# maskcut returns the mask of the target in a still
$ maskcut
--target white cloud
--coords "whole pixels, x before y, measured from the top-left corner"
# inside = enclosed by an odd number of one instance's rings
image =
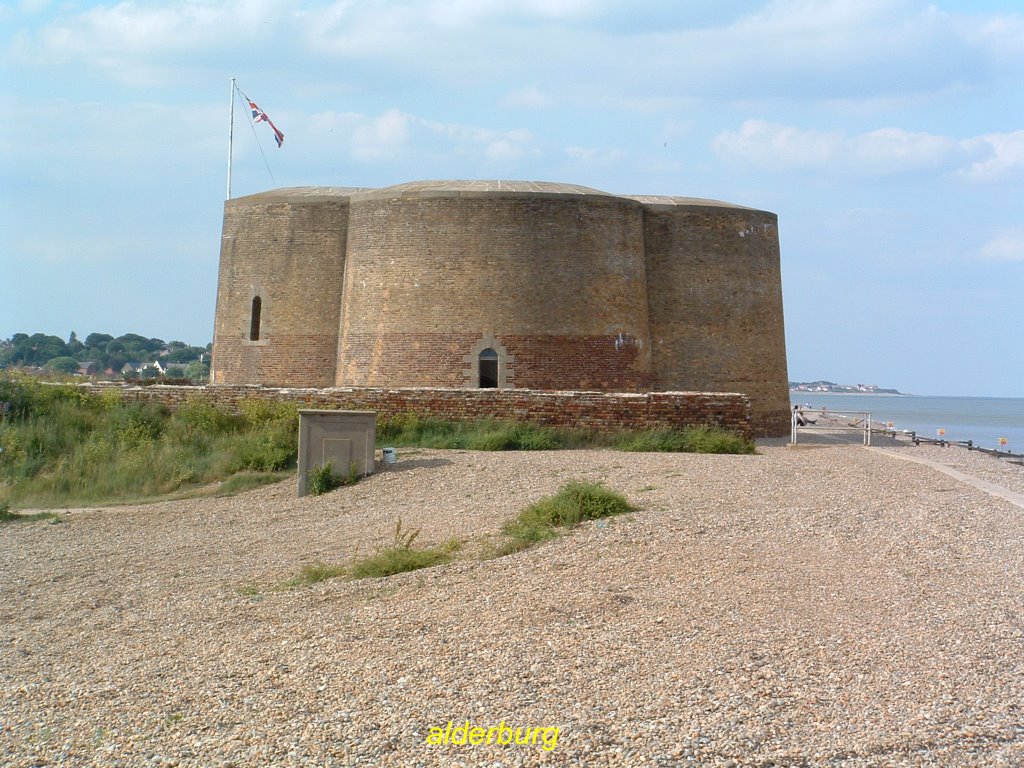
[[[375,117],[356,117],[352,136],[352,152],[357,161],[368,162],[397,159],[407,152],[411,146],[416,146],[419,154],[434,152],[440,155],[469,155],[492,161],[509,161],[537,152],[533,147],[533,135],[528,131],[520,129],[502,131],[453,123],[440,123],[393,109]],[[332,125],[338,123],[338,118],[319,117],[319,125]],[[348,116],[345,122],[351,121],[352,117]]]
[[[867,100],[943,93],[962,85],[1009,77],[1024,60],[1024,19],[1019,15],[946,13],[919,0],[780,0],[761,2],[691,0],[685,5],[642,0],[625,12],[621,3],[605,0],[379,0],[372,2],[333,0],[302,4],[294,0],[205,0],[161,5],[125,0],[76,12],[63,5],[56,19],[40,30],[21,29],[16,51],[22,60],[39,67],[80,63],[137,85],[160,80],[197,60],[214,60],[228,53],[234,61],[261,52],[286,70],[315,56],[328,66],[334,59],[389,72],[396,78],[436,79],[450,84],[507,82],[511,72],[519,82],[545,84],[510,94],[511,105],[535,108],[573,97],[576,104],[677,104],[686,98]]]
[[[1014,229],[1001,232],[986,243],[980,250],[980,256],[983,260],[1001,262],[1024,262],[1024,229]]]
[[[612,165],[622,161],[626,157],[624,153],[618,150],[600,149],[575,146],[569,146],[564,149],[565,154],[579,165],[591,167]]]
[[[452,143],[452,149],[459,154],[482,154],[489,160],[506,161],[537,154],[537,150],[533,147],[534,136],[530,131],[522,129],[500,131],[492,129],[454,124],[446,124],[424,121],[424,126],[436,135],[448,138]]]
[[[168,72],[188,66],[189,62],[180,58],[184,54],[207,56],[222,51],[253,45],[274,35],[290,18],[289,3],[278,0],[228,0],[224,2],[190,2],[157,6],[126,0],[112,5],[97,5],[78,14],[62,16],[35,32],[23,30],[16,36],[13,53],[22,62],[37,66],[79,63],[105,71],[114,79],[136,85],[147,85],[165,80]]]
[[[910,132],[895,128],[884,128],[853,137],[848,143],[851,152],[850,159],[858,170],[870,173],[882,174],[942,167],[957,150],[957,143],[950,138],[921,132]]]
[[[975,156],[981,156],[962,172],[970,180],[979,182],[994,181],[1024,172],[1024,129],[1016,132],[997,134],[989,134],[966,140],[963,144],[966,151]]]
[[[366,162],[391,158],[404,149],[407,143],[414,118],[397,110],[390,110],[358,126],[353,133],[352,142],[353,153],[356,159]]]
[[[501,105],[505,107],[516,107],[528,109],[543,109],[552,105],[553,101],[550,97],[535,87],[528,87],[507,94],[501,101]]]
[[[739,131],[725,131],[716,136],[711,144],[714,151],[724,158],[754,165],[766,170],[780,170],[830,167],[840,157],[845,139],[840,131],[821,132],[752,119],[744,122]]]
[[[744,122],[738,130],[721,132],[712,140],[712,148],[723,159],[770,171],[803,170],[839,175],[881,176],[930,171],[954,171],[971,180],[981,182],[997,180],[1024,170],[1024,131],[1005,134],[992,134],[960,140],[944,136],[889,127],[850,136],[842,131],[820,131],[753,119]]]

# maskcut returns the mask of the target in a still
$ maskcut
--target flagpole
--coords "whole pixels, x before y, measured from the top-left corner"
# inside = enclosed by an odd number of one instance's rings
[[[233,76],[230,80],[230,89],[231,87],[230,100],[229,133],[228,149],[227,182],[226,199],[231,199],[232,163],[233,141],[234,105],[234,97],[236,88],[235,84],[236,80]]]

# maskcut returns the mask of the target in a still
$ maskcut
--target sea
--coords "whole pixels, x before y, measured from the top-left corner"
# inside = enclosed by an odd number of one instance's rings
[[[791,405],[809,406],[815,409],[826,408],[833,411],[869,412],[873,422],[892,423],[892,428],[898,431],[913,431],[922,437],[941,438],[953,442],[972,440],[974,445],[984,448],[998,448],[1016,453],[1024,453],[1024,398],[928,396],[857,393],[844,394],[815,392],[791,391]],[[1000,438],[1006,438],[1006,446],[1000,446]]]

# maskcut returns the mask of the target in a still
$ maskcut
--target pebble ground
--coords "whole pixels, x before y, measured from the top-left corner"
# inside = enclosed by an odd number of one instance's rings
[[[236,496],[62,512],[59,524],[43,521],[0,525],[0,764],[7,766],[261,766],[490,766],[1020,766],[1024,760],[1024,510],[931,469],[851,445],[794,450],[767,444],[755,456],[704,456],[583,451],[531,453],[400,452],[396,467],[323,497],[296,499],[292,481]],[[575,478],[597,480],[625,493],[641,511],[588,525],[525,553],[484,561],[469,559],[418,572],[356,583],[336,578],[310,587],[282,588],[306,563],[340,563],[390,542],[397,519],[426,546],[458,536],[470,554],[521,508]],[[475,727],[558,727],[556,745],[429,745],[430,729],[468,721]],[[1024,468],[961,450],[900,445],[1012,488],[1024,488]]]

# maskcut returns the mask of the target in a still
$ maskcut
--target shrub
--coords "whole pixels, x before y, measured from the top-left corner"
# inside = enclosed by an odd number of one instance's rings
[[[231,436],[223,445],[231,457],[227,464],[227,472],[232,473],[245,470],[256,471],[278,471],[295,465],[297,454],[297,431],[294,425],[282,422],[270,422],[245,432],[241,432]]]
[[[248,424],[256,426],[274,422],[294,422],[297,429],[298,413],[298,406],[294,403],[281,401],[254,399],[245,399],[240,402],[238,406],[243,418]]]
[[[171,421],[172,428],[184,439],[195,439],[201,437],[211,437],[230,433],[235,431],[239,428],[241,419],[230,414],[207,401],[199,398],[191,398],[173,414]]]

